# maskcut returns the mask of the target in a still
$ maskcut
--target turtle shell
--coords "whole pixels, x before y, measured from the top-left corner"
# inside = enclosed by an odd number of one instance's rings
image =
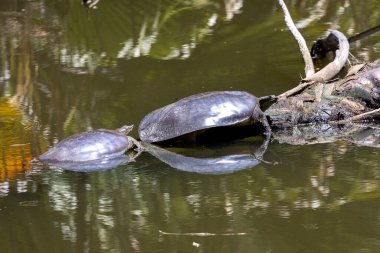
[[[83,162],[113,157],[124,154],[130,147],[129,137],[119,131],[115,130],[98,129],[98,130],[81,133],[70,137],[60,142],[39,157],[39,160],[49,163],[50,162]]]
[[[151,143],[163,141],[178,137],[185,134],[210,128],[233,125],[249,120],[253,116],[255,109],[261,117],[262,113],[258,105],[258,99],[253,95],[246,92],[238,91],[217,91],[213,92],[209,92],[193,95],[158,109],[145,116],[139,126],[139,135],[141,140]]]

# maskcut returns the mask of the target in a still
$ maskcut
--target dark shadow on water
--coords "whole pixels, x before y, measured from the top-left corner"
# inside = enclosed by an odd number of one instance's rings
[[[237,126],[219,127],[207,129],[203,131],[196,133],[190,133],[180,137],[158,143],[159,146],[166,147],[194,147],[205,146],[209,147],[214,146],[223,145],[223,143],[232,143],[237,140],[241,140],[245,138],[253,138],[256,140],[262,140],[263,136],[261,135],[264,131],[262,127],[255,125],[248,125],[246,126]]]

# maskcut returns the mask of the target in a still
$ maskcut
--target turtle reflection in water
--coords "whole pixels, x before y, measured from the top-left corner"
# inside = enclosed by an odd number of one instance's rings
[[[199,173],[202,174],[224,174],[255,167],[263,161],[263,156],[267,148],[270,138],[266,137],[263,141],[238,141],[234,143],[230,143],[229,145],[224,145],[218,149],[205,148],[193,150],[189,149],[184,149],[185,153],[179,154],[157,146],[144,142],[145,150],[163,162],[174,168],[182,171]]]
[[[234,126],[251,125],[251,134],[264,132],[270,136],[270,128],[266,118],[261,110],[259,105],[260,99],[246,92],[238,91],[216,91],[198,94],[182,99],[176,102],[156,110],[144,117],[139,126],[139,134],[142,141],[150,143],[160,142],[183,136],[195,140],[208,129],[230,126]]]
[[[56,169],[61,169],[78,172],[88,172],[103,171],[114,168],[126,164],[130,162],[134,162],[136,158],[140,155],[141,152],[136,153],[130,153],[123,155],[121,155],[104,159],[95,160],[80,162],[57,162],[59,161],[51,162],[46,163],[53,169],[58,168]]]
[[[139,153],[144,149],[135,139],[127,135],[133,128],[133,126],[127,126],[127,125],[115,130],[100,129],[82,133],[72,136],[60,142],[39,157],[38,159],[43,162],[57,167],[70,168],[74,168],[74,170],[90,170],[93,166],[94,170],[114,166],[131,160],[123,154],[134,146]]]

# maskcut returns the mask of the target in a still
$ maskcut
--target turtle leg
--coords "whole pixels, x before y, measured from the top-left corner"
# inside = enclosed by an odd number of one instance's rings
[[[270,126],[266,117],[259,107],[257,105],[253,111],[252,116],[253,121],[256,122],[258,121],[264,128],[264,135],[269,136],[271,135],[271,130]]]
[[[271,136],[271,129],[268,121],[266,117],[260,108],[256,107],[253,113],[252,118],[254,122],[258,122],[263,126],[264,130],[264,138],[263,143],[259,149],[260,149],[259,153],[264,154],[270,142]],[[279,163],[277,162],[270,162],[263,159],[263,155],[257,157],[254,153],[253,155],[257,160],[266,164],[276,165]]]
[[[145,149],[141,144],[140,142],[129,136],[128,136],[130,144],[130,148],[135,147],[136,147],[135,150],[140,153],[141,152],[145,150]]]
[[[262,115],[261,122],[265,130],[265,133],[264,134],[268,136],[272,135],[271,134],[271,129],[268,121],[265,115],[263,113]]]
[[[131,162],[135,162],[136,160],[135,159],[144,151],[142,150],[137,150],[137,152],[129,155],[130,161]]]

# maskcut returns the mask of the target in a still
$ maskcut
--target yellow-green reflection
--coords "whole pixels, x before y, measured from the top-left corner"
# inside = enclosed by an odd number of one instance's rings
[[[0,174],[0,182],[6,182],[13,181],[17,178],[22,177],[25,172],[31,169],[31,165],[30,163],[36,151],[39,147],[39,142],[34,133],[35,129],[34,125],[15,103],[15,97],[11,99],[4,99],[0,101],[0,123],[1,127],[0,132],[1,157]]]

